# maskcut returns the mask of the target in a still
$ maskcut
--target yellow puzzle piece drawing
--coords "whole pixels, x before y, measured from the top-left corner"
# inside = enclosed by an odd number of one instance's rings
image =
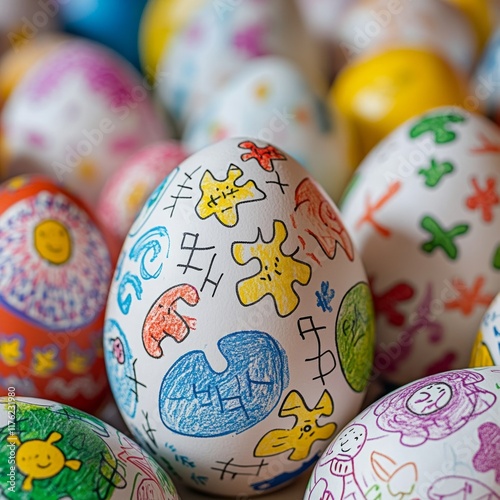
[[[238,205],[249,202],[262,200],[267,196],[260,190],[253,181],[248,181],[241,186],[236,185],[236,181],[243,175],[243,171],[235,165],[230,165],[228,170],[226,179],[220,181],[214,178],[210,171],[206,170],[200,182],[200,187],[202,191],[202,196],[196,207],[196,212],[201,219],[205,219],[213,215],[225,226],[232,227],[236,225],[238,221]]]
[[[295,253],[290,255],[285,255],[281,248],[288,236],[285,224],[281,221],[274,220],[274,237],[268,242],[264,241],[260,228],[255,241],[246,243],[234,243],[232,249],[233,257],[238,264],[244,265],[255,258],[259,260],[261,265],[260,271],[253,276],[237,283],[237,292],[240,302],[246,306],[254,304],[267,295],[271,295],[273,299],[279,316],[284,317],[292,313],[297,307],[299,303],[299,298],[293,287],[295,281],[301,285],[307,285],[311,277],[311,266],[294,258]]]
[[[10,338],[0,338],[0,359],[8,366],[12,367],[17,365],[23,359],[22,344],[22,340],[19,336],[15,336]]]
[[[36,439],[31,440],[21,443],[17,437],[15,442],[19,447],[16,454],[16,465],[20,472],[26,476],[21,487],[25,491],[31,491],[33,487],[33,480],[47,479],[56,476],[66,467],[78,472],[82,464],[80,460],[67,460],[63,452],[53,444],[61,440],[63,436],[57,432],[52,432],[45,441]]]
[[[330,416],[333,412],[333,401],[330,394],[325,390],[315,407],[311,411],[306,405],[301,395],[296,391],[291,391],[284,401],[279,413],[280,417],[294,416],[296,420],[295,425],[290,429],[274,429],[263,436],[257,445],[254,452],[255,457],[273,456],[290,450],[294,450],[288,458],[295,461],[304,460],[309,454],[313,443],[318,440],[329,440],[333,435],[337,426],[333,423],[329,423],[323,426],[318,425],[318,419],[322,416]]]
[[[48,376],[55,372],[59,366],[58,357],[58,350],[56,346],[50,346],[46,346],[48,347],[33,350],[32,368],[32,372],[36,375],[41,376]]]

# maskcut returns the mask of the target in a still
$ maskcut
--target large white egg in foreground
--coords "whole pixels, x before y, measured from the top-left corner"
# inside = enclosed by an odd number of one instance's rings
[[[336,431],[359,411],[371,368],[374,341],[373,308],[363,267],[333,203],[297,162],[273,146],[250,138],[224,140],[193,155],[172,172],[150,197],[131,229],[123,247],[108,302],[104,347],[110,383],[122,414],[133,435],[159,456],[190,486],[215,495],[251,495],[278,488],[297,476],[316,460]]]

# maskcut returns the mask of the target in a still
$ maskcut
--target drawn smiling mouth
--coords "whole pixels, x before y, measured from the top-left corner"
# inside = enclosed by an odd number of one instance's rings
[[[61,253],[62,249],[62,248],[59,247],[59,248],[54,247],[49,244],[45,247],[51,252],[56,253]]]
[[[45,469],[51,466],[51,462],[50,462],[46,465],[37,464],[37,467],[43,469]]]
[[[341,451],[345,453],[349,452],[351,449],[352,448],[344,449],[344,446],[348,443],[346,442],[342,443],[341,441],[340,443],[341,447]]]

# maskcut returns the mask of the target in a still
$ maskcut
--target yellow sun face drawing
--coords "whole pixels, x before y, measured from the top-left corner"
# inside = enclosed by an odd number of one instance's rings
[[[72,244],[71,237],[67,228],[61,223],[55,220],[50,219],[43,221],[36,226],[34,232],[34,246],[41,257],[50,263],[56,265],[61,265],[67,262],[70,258],[72,254]]]

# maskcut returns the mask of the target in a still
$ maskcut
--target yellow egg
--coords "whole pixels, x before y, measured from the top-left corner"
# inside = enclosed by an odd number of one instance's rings
[[[443,105],[464,105],[467,95],[466,86],[460,75],[438,55],[418,49],[400,48],[379,53],[369,58],[360,59],[346,67],[339,75],[332,89],[330,98],[345,118],[350,129],[353,160],[357,163],[381,140],[393,130],[408,119],[429,109]]]
[[[188,21],[191,16],[206,0],[159,0],[158,0],[150,0],[144,11],[140,26],[139,37],[139,46],[142,65],[145,72],[151,77],[155,76],[158,64],[163,53],[174,37]]]
[[[469,19],[474,28],[478,39],[479,51],[483,49],[491,34],[494,27],[494,2],[491,0],[447,0],[460,9]]]

